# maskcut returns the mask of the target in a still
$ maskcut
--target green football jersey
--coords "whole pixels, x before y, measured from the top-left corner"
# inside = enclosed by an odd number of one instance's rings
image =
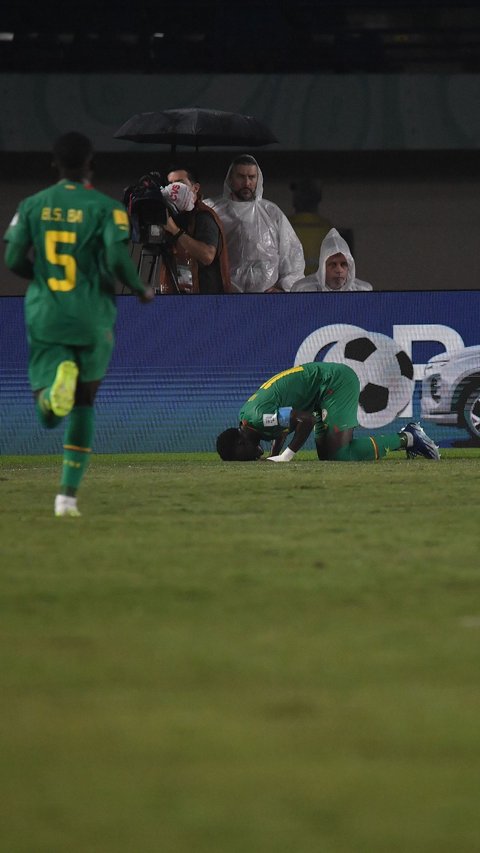
[[[123,205],[86,184],[73,182],[65,179],[22,201],[5,235],[5,240],[33,249],[34,274],[25,298],[25,312],[27,327],[33,331],[37,339],[79,345],[90,345],[100,329],[111,328],[115,322],[116,312],[114,291],[115,277],[108,268],[105,257],[105,249],[116,242],[129,240],[130,228],[128,216]]]
[[[275,375],[268,380],[249,398],[240,411],[240,421],[258,431],[264,440],[271,440],[289,432],[289,423],[291,410],[310,412],[318,412],[321,418],[322,410],[331,397],[342,397],[336,414],[340,414],[339,428],[344,429],[355,426],[358,395],[358,381],[353,371],[344,365],[324,362],[313,362],[293,367]],[[343,399],[343,389],[348,392],[348,399]]]

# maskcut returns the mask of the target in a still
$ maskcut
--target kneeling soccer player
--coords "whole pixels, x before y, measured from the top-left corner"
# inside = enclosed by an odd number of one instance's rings
[[[5,257],[7,267],[22,277],[30,280],[25,301],[25,311],[29,350],[29,377],[40,422],[47,428],[55,427],[70,414],[65,430],[62,477],[54,508],[55,516],[78,516],[77,491],[86,469],[94,434],[94,400],[111,358],[114,340],[113,330],[116,316],[115,295],[115,277],[137,294],[141,302],[151,302],[155,291],[141,282],[127,249],[130,230],[127,212],[123,206],[92,187],[90,180],[93,152],[90,140],[76,131],[60,136],[54,147],[54,158],[61,181],[22,201],[5,235],[7,246]]]
[[[296,366],[274,376],[262,384],[240,409],[240,427],[227,429],[217,437],[216,450],[224,461],[251,461],[259,459],[263,454],[260,440],[272,441],[271,454],[266,461],[290,462],[314,429],[317,454],[320,460],[351,461],[377,460],[384,457],[388,451],[405,449],[408,457],[422,456],[429,459],[440,460],[439,449],[417,423],[409,423],[399,433],[353,438],[353,431],[357,424],[357,413],[360,390],[359,378],[348,365],[323,362],[315,362]],[[286,437],[290,432],[294,435],[288,447],[281,453]]]

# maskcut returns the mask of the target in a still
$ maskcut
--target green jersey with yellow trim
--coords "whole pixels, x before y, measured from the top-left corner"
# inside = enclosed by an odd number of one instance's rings
[[[130,228],[127,212],[119,202],[99,192],[88,184],[72,182],[64,179],[21,202],[4,238],[28,250],[33,249],[33,278],[28,288],[25,303],[26,326],[33,331],[37,339],[76,345],[88,345],[93,343],[100,329],[110,328],[115,324],[116,312],[114,290],[115,276],[108,268],[106,261],[106,249],[114,243],[129,240]]]
[[[320,418],[323,406],[330,398],[338,395],[344,385],[349,384],[350,374],[358,387],[358,382],[353,371],[344,365],[324,362],[313,362],[290,368],[277,374],[268,380],[249,398],[240,411],[240,422],[258,431],[263,439],[272,440],[291,431],[289,427],[289,418],[291,410],[310,412],[318,412]],[[347,428],[356,425],[356,404],[359,396],[357,390],[357,396],[353,395],[343,428]]]

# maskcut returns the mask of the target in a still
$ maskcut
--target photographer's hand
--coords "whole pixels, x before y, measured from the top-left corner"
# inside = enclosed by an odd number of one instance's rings
[[[176,237],[184,230],[175,222],[171,216],[167,214],[167,220],[164,226],[165,231],[167,231],[171,236]]]
[[[216,247],[195,239],[178,226],[172,218],[168,216],[164,228],[174,239],[188,255],[196,261],[205,266],[209,266],[214,261],[217,251]]]

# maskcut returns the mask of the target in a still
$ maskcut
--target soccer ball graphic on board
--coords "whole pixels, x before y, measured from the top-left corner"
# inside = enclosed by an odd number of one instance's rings
[[[360,393],[358,411],[358,419],[360,426],[368,429],[383,426],[394,420],[410,401],[414,390],[414,373],[412,361],[393,339],[380,333],[368,332],[363,335],[358,332],[353,332],[338,340],[328,351],[324,357],[325,362],[343,363],[351,367],[357,373],[360,383]]]

